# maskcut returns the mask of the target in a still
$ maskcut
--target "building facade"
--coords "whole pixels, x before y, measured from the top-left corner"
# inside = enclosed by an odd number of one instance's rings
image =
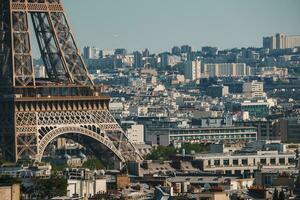
[[[196,60],[194,61],[186,61],[184,66],[185,72],[185,79],[189,79],[191,81],[199,80],[201,77],[201,62],[200,60]]]
[[[260,165],[262,168],[283,169],[287,169],[295,166],[295,154],[291,153],[280,153],[277,151],[257,151],[257,153],[245,153],[229,154],[231,153],[225,154],[210,154],[196,155],[194,159],[199,161],[199,168],[205,172],[215,172],[223,174],[231,175],[233,174],[237,175],[246,174],[252,174]]]
[[[128,139],[132,142],[130,143],[137,144],[143,144],[144,142],[144,125],[140,125],[134,124],[136,125],[131,125],[131,126],[128,130],[127,128]]]
[[[251,71],[249,66],[245,66],[247,65],[244,63],[207,63],[209,64],[204,64],[202,68],[202,71],[205,77],[241,77],[251,75]]]
[[[251,82],[245,82],[243,85],[243,90],[244,96],[248,98],[261,97],[265,96],[264,91],[264,84],[263,82],[253,81]]]
[[[245,101],[241,103],[240,104],[242,113],[243,112],[248,112],[250,117],[253,118],[264,118],[268,116],[269,112],[269,104],[267,102],[261,101],[253,102],[249,101]]]
[[[282,49],[299,47],[300,45],[300,35],[288,35],[281,33],[277,33],[275,36],[263,37],[263,46],[264,48],[275,49]]]
[[[147,136],[147,140],[153,144],[168,146],[169,144],[179,142],[188,143],[192,142],[193,143],[212,142],[223,141],[253,141],[257,140],[257,133],[256,128],[252,127],[227,127],[223,126],[225,127],[203,128],[173,129],[155,129],[149,130],[149,134]]]
[[[229,88],[228,86],[220,85],[212,85],[207,88],[207,92],[206,93],[207,95],[213,97],[213,98],[220,97],[218,98],[223,97],[224,97],[228,95],[229,93]]]

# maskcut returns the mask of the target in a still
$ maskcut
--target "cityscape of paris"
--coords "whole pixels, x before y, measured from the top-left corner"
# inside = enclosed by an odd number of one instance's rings
[[[0,200],[214,200],[300,200],[300,0],[185,0],[6,0],[0,0]]]

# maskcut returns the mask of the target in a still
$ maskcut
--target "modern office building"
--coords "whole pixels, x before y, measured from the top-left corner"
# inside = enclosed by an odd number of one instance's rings
[[[265,118],[269,113],[269,104],[268,102],[260,101],[253,102],[249,101],[245,101],[241,103],[240,104],[242,113],[243,112],[248,112],[250,117],[259,118]]]
[[[185,79],[189,79],[191,81],[199,80],[201,77],[201,62],[200,60],[196,60],[194,61],[186,61],[184,66],[185,74]]]
[[[207,63],[209,64],[204,64],[202,68],[202,71],[205,77],[241,77],[251,75],[251,71],[249,66],[245,66],[247,65],[244,63]]]
[[[281,119],[279,120],[254,120],[240,121],[236,121],[234,124],[237,126],[256,127],[257,129],[258,140],[279,140],[285,142],[287,141],[287,120]]]
[[[244,174],[245,176],[253,174],[254,171],[258,169],[258,165],[262,168],[277,169],[286,169],[291,168],[296,166],[295,161],[295,153],[283,153],[276,151],[256,151],[258,152],[242,153],[231,153],[203,154],[195,155],[193,159],[198,161],[200,169],[205,172],[215,172],[217,173],[231,175],[231,174],[240,175]]]
[[[270,49],[276,49],[276,38],[273,36],[269,36],[271,37],[263,37],[263,48]]]
[[[147,140],[153,144],[167,146],[172,143],[179,142],[187,142],[200,143],[204,142],[231,141],[253,141],[257,140],[257,133],[256,128],[252,127],[229,127],[223,126],[225,127],[203,128],[190,128],[182,129],[172,128],[152,129],[147,132]]]
[[[137,68],[142,67],[143,67],[142,64],[143,66],[142,58],[142,54],[138,51],[136,51],[134,52],[133,53],[134,58],[133,67]]]
[[[282,33],[277,33],[275,36],[263,37],[263,46],[264,48],[275,49],[282,49],[298,47],[300,46],[300,35],[286,35]]]

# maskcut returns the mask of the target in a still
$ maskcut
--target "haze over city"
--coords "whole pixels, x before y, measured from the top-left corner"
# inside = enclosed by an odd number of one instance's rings
[[[153,200],[275,200],[300,199],[300,11],[300,0],[94,0],[0,0],[0,200]]]
[[[71,24],[73,28],[80,47],[94,45],[104,49],[126,48],[132,51],[147,48],[151,51],[156,53],[168,50],[175,45],[188,44],[199,50],[202,46],[216,46],[222,49],[238,47],[246,47],[250,46],[257,47],[261,46],[261,40],[263,36],[281,32],[291,35],[300,33],[300,1],[294,0],[288,0],[284,1],[278,0],[253,0],[249,1],[231,0],[222,1],[214,0],[190,0],[186,1],[178,0],[154,0],[150,1],[138,0],[123,1],[111,0],[65,1],[65,7],[67,14],[72,20]]]

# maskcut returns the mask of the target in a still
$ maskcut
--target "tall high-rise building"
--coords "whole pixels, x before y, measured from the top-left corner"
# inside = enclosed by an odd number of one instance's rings
[[[300,35],[286,35],[282,33],[278,33],[274,36],[267,37],[263,37],[263,46],[264,48],[275,49],[282,49],[289,48],[300,47]]]
[[[276,38],[273,36],[269,36],[271,37],[263,37],[263,48],[268,49],[276,49]]]
[[[165,53],[161,53],[159,56],[160,60],[160,68],[164,69],[165,68],[168,66],[168,59],[169,53],[167,52],[163,52]]]
[[[181,53],[185,53],[190,54],[192,51],[192,47],[188,45],[185,45],[181,46]]]
[[[169,52],[164,52],[159,55],[160,59],[160,67],[163,69],[167,67],[167,66],[171,66],[172,67],[178,63],[182,61],[181,60],[180,56],[172,55],[171,56]]]
[[[142,53],[143,57],[149,57],[150,55],[150,53],[148,49],[146,48]]]
[[[139,51],[135,51],[134,53],[133,51],[134,59],[133,67],[138,68],[139,67],[143,67],[142,55]]]
[[[83,56],[85,60],[90,59],[97,59],[101,57],[101,52],[98,48],[94,47],[86,46],[88,47],[84,47],[83,52]]]
[[[127,53],[126,49],[122,48],[118,48],[117,50],[116,48],[114,54],[117,55],[125,56]]]
[[[196,60],[194,61],[186,61],[184,67],[185,75],[185,79],[188,79],[192,81],[199,80],[201,77],[201,62],[200,60]]]
[[[171,51],[173,55],[178,55],[178,57],[181,53],[181,49],[177,46],[174,46]]]
[[[286,38],[284,34],[278,33],[278,35],[277,33],[275,37],[276,45],[276,49],[282,49],[286,48]]]

